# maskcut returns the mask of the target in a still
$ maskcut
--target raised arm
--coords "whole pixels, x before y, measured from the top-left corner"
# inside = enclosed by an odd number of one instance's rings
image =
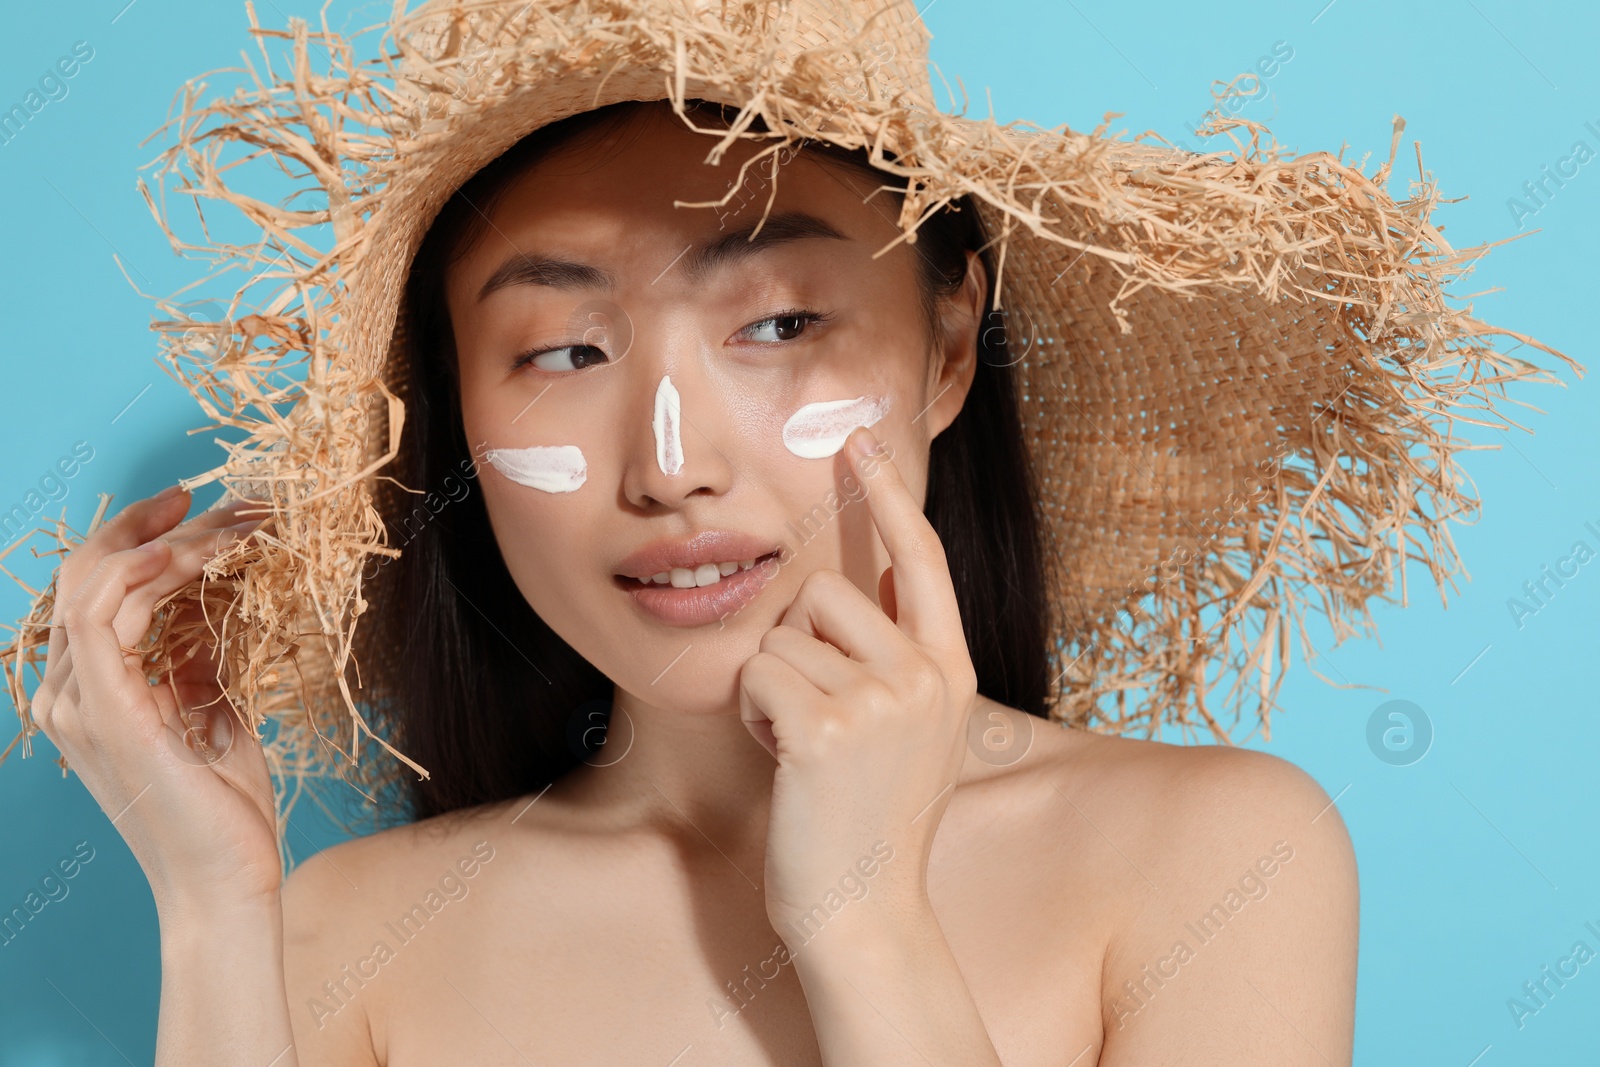
[[[125,839],[149,881],[159,915],[162,971],[157,1057],[158,1064],[233,1063],[286,1067],[297,1063],[284,987],[279,861],[270,779],[258,740],[238,727],[221,696],[210,648],[203,641],[192,646],[197,654],[153,686],[147,683],[136,652],[160,600],[199,576],[205,560],[256,524],[226,507],[179,524],[189,505],[189,494],[177,489],[131,504],[75,548],[59,567],[45,675],[31,702],[32,719],[57,747]]]
[[[935,833],[959,776],[976,685],[943,547],[892,459],[892,449],[868,455],[877,440],[865,428],[854,430],[845,447],[858,476],[871,480],[865,499],[892,564],[880,577],[876,604],[837,570],[809,573],[780,624],[769,630],[741,673],[741,712],[748,729],[777,759],[767,845],[766,890],[768,917],[788,947],[806,995],[823,1061],[831,1067],[889,1064],[999,1065],[997,1053],[927,897],[926,871]],[[862,899],[842,904],[848,884],[867,885]],[[875,863],[883,868],[875,877],[861,865]]]

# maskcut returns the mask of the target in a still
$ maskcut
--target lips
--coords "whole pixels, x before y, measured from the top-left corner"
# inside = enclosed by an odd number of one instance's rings
[[[670,574],[676,568],[693,572],[702,565],[757,560],[777,552],[780,547],[769,540],[733,531],[721,530],[707,530],[685,539],[662,539],[648,543],[626,557],[615,566],[614,574],[625,579],[648,579],[663,573]]]
[[[779,557],[780,547],[760,538],[731,531],[705,531],[685,539],[666,539],[650,542],[619,562],[613,581],[644,612],[660,622],[679,627],[693,627],[724,621],[750,603],[776,574],[776,568],[768,564]]]
[[[764,564],[777,558],[776,552],[761,557],[762,565],[732,572],[709,584],[684,587],[643,582],[634,577],[618,576],[614,579],[638,608],[658,622],[677,627],[694,627],[717,623],[721,624],[750,604],[777,575],[777,568]]]

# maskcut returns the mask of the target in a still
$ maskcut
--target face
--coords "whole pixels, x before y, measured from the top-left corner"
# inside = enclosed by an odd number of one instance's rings
[[[935,347],[923,322],[915,247],[902,243],[875,260],[871,254],[899,235],[884,194],[864,203],[875,182],[803,152],[783,156],[769,220],[754,242],[725,240],[757,222],[774,185],[760,180],[771,160],[750,168],[744,207],[676,208],[672,202],[718,200],[760,144],[737,140],[717,166],[703,162],[713,138],[687,130],[671,113],[648,112],[623,130],[552,154],[520,176],[497,201],[481,236],[448,268],[446,294],[457,347],[463,421],[492,527],[512,578],[535,611],[579,653],[639,701],[687,713],[737,709],[738,671],[789,606],[807,573],[826,567],[843,572],[876,603],[878,578],[889,561],[867,512],[872,483],[852,476],[839,444],[853,426],[870,425],[921,500],[930,443],[957,415],[972,379],[984,281],[976,255],[965,290],[940,304],[946,339]]]

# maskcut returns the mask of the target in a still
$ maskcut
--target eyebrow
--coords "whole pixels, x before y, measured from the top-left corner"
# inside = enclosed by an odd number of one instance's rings
[[[805,239],[849,240],[847,236],[822,218],[802,211],[787,211],[771,214],[756,234],[759,219],[693,245],[681,257],[686,276],[692,282],[700,280],[713,270],[724,269],[778,245]],[[520,285],[536,285],[565,290],[584,289],[614,290],[618,280],[613,272],[583,262],[530,254],[514,253],[495,270],[480,289],[476,300],[480,302],[499,289]]]

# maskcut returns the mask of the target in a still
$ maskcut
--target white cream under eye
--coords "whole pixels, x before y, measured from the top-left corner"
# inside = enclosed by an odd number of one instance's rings
[[[839,452],[850,433],[857,427],[870,427],[879,421],[890,409],[890,398],[886,396],[863,396],[855,398],[811,403],[800,408],[785,423],[782,430],[783,442],[790,452],[802,458],[826,458]]]
[[[548,493],[562,493],[574,491],[585,482],[587,474],[585,458],[578,447],[573,445],[537,446],[514,449],[489,449],[484,456],[497,470],[511,480]]]

